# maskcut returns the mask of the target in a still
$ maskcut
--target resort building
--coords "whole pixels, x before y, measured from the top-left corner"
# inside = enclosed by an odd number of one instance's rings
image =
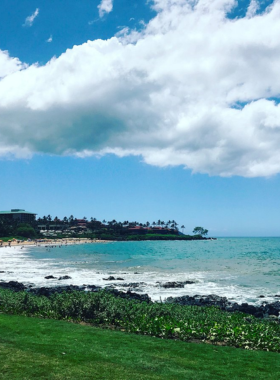
[[[29,212],[22,209],[12,209],[9,211],[0,211],[0,219],[3,219],[9,221],[16,221],[14,220],[24,223],[28,223],[33,222],[36,218],[36,213]]]

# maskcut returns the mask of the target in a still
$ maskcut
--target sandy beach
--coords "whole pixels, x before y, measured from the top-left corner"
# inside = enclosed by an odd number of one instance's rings
[[[110,241],[104,240],[97,240],[95,239],[93,240],[85,238],[65,238],[63,239],[48,239],[28,240],[24,241],[18,240],[14,240],[16,239],[6,242],[1,242],[1,238],[0,241],[0,248],[2,247],[15,246],[34,246],[47,245],[51,246],[56,245],[69,245],[86,244],[105,243]]]

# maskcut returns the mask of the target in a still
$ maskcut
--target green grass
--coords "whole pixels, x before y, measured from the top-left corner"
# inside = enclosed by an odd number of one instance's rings
[[[0,314],[0,379],[22,380],[27,379],[119,379],[123,380],[152,379],[245,379],[280,379],[280,359],[279,354],[270,352],[250,351],[232,348],[192,343],[135,335],[117,331],[105,330],[89,326],[83,326],[62,321],[50,320],[20,316]]]

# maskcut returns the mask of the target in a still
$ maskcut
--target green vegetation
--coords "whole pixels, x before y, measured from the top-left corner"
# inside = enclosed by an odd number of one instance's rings
[[[36,233],[34,228],[32,227],[27,223],[20,223],[16,229],[16,231],[17,235],[22,236],[28,238],[32,238],[36,236]]]
[[[201,236],[184,235],[180,235],[170,234],[162,235],[154,233],[155,234],[137,235],[127,235],[125,238],[126,241],[135,241],[154,240],[201,240]]]
[[[49,215],[42,218],[35,219],[27,223],[21,223],[19,219],[10,218],[6,218],[0,215],[0,239],[3,236],[11,238],[15,236],[23,238],[56,238],[60,239],[66,237],[98,239],[105,240],[130,241],[155,240],[203,240],[209,231],[201,227],[196,227],[193,231],[195,235],[186,235],[179,233],[178,224],[175,220],[163,221],[140,223],[136,221],[132,222],[126,221],[122,222],[118,222],[114,219],[111,221],[98,221],[94,218],[87,219],[86,217],[80,219],[74,218],[72,214],[69,218],[65,217],[61,220],[56,217],[54,219]],[[183,232],[185,228],[183,224],[181,228]]]
[[[209,342],[244,348],[248,350],[262,350],[280,352],[280,326],[278,321],[260,320],[242,313],[229,313],[222,311],[215,307],[205,307],[183,306],[175,304],[149,303],[116,297],[106,291],[102,291],[95,293],[78,292],[55,294],[49,298],[43,296],[39,297],[26,292],[15,293],[7,290],[0,290],[0,310],[6,313],[47,318],[89,322],[96,325],[109,326],[129,332],[139,334],[149,335],[166,339],[176,339],[184,341],[195,341]]]
[[[37,236],[37,234],[35,230],[36,226],[36,222],[34,221],[33,225],[32,225],[28,223],[20,223],[16,220],[5,220],[0,218],[0,234],[1,240],[4,240],[4,237],[10,239],[15,238],[19,239],[26,238],[33,238]]]
[[[194,379],[199,380],[212,379],[280,379],[280,367],[279,354],[267,352],[239,350],[229,347],[222,347],[203,344],[194,344],[177,341],[156,339],[151,337],[134,335],[116,331],[104,330],[88,326],[83,326],[66,322],[0,314],[0,379],[18,380],[27,379],[54,379],[58,380],[71,379],[110,379],[114,380],[171,379],[177,380]]]
[[[208,230],[203,228],[204,227],[195,227],[193,231],[194,235],[206,236],[208,234]]]

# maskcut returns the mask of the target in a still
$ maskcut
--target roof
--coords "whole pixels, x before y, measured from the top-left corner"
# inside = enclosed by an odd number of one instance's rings
[[[38,215],[35,213],[26,211],[22,209],[12,209],[9,211],[0,211],[0,215],[3,214],[25,214]]]

